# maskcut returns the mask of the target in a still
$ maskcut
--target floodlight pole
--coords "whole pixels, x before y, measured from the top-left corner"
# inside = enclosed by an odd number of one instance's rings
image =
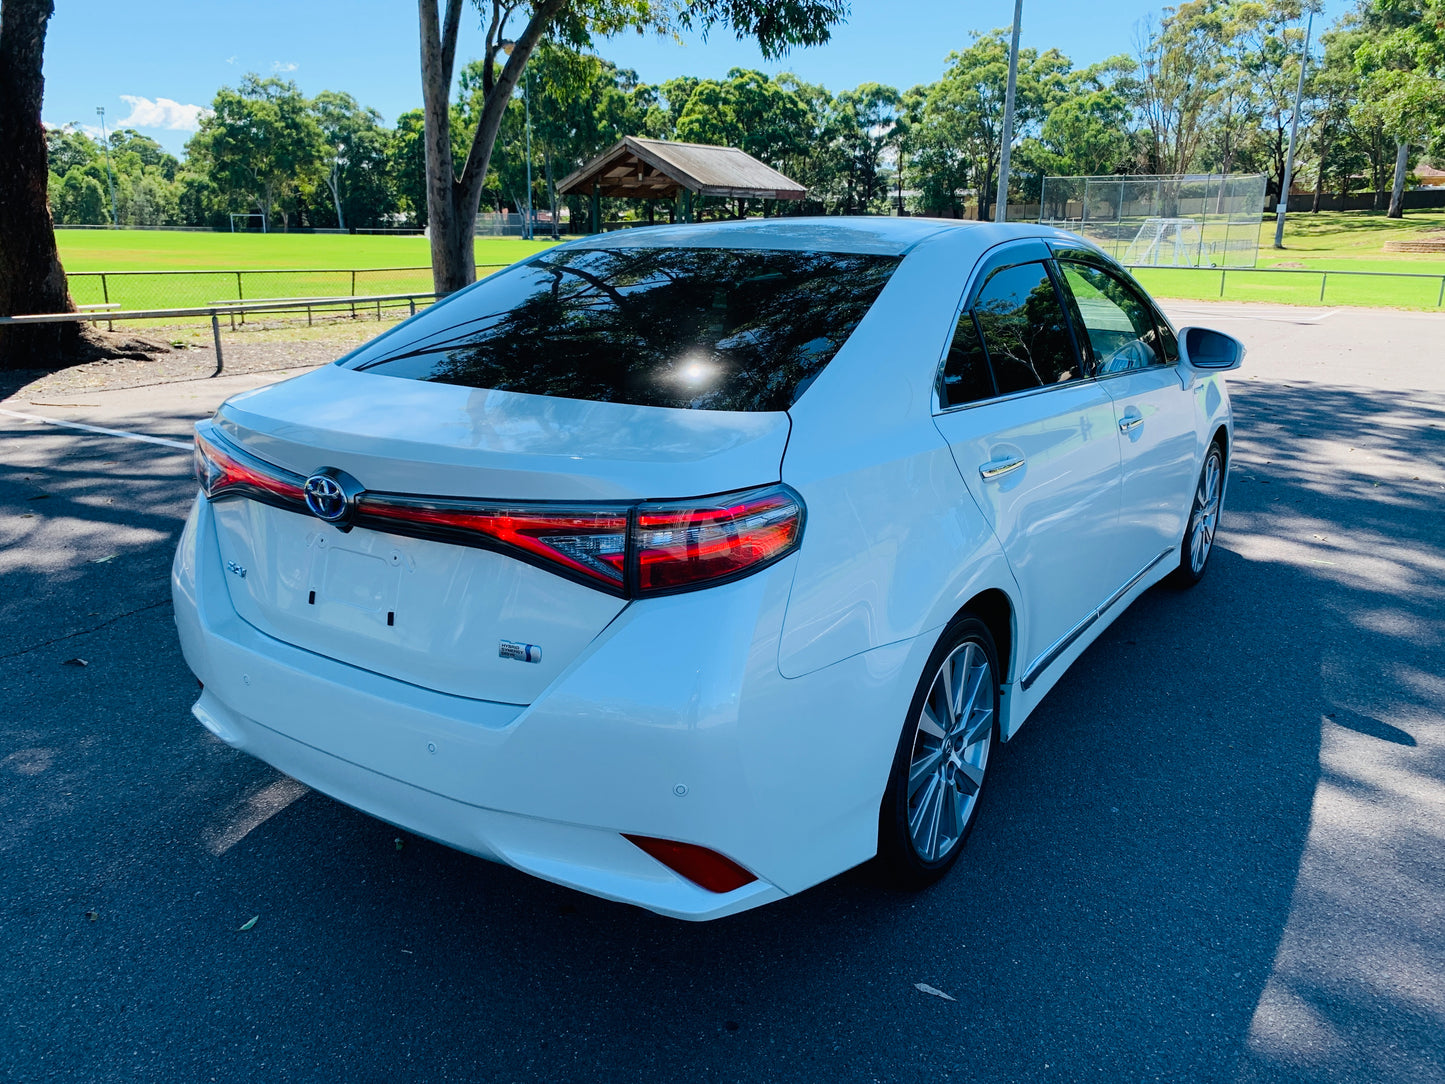
[[[117,208],[114,176],[110,158],[104,118],[105,112],[104,107],[97,107],[97,113],[99,117],[102,131],[102,144],[105,155],[109,182],[110,197],[113,225],[118,228],[118,212]]]
[[[1301,67],[1294,106],[1287,155],[1280,196],[1277,201],[1276,224],[1273,248],[1283,249],[1283,236],[1290,191],[1298,125],[1301,108],[1303,90],[1309,53],[1309,43],[1312,30],[1313,9],[1308,16],[1306,36],[1301,57]]]
[[[994,221],[1001,223],[1006,222],[1008,188],[1015,107],[1015,102],[1022,6],[1022,0],[1015,0],[1015,6],[1009,62],[998,188],[995,208]]]

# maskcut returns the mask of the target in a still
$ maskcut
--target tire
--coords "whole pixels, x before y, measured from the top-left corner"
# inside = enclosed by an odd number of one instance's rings
[[[884,878],[895,888],[919,889],[940,879],[958,859],[976,820],[989,755],[998,742],[999,670],[996,647],[986,624],[967,614],[950,625],[931,654],[911,701],[880,810],[879,857]]]
[[[1223,454],[1219,444],[1216,440],[1206,453],[1199,480],[1192,499],[1190,512],[1180,550],[1179,565],[1170,578],[1172,584],[1183,589],[1192,587],[1202,580],[1208,565],[1222,507],[1224,477]]]

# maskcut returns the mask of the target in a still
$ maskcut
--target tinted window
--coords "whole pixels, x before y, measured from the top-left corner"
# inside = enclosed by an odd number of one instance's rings
[[[972,313],[966,310],[960,316],[944,367],[941,394],[941,405],[946,408],[991,397],[995,390],[988,364]]]
[[[786,410],[831,359],[869,309],[899,261],[898,257],[808,252],[685,248],[563,249],[491,277],[347,359],[348,366],[389,375],[483,388],[588,400],[695,409],[765,411]]]
[[[988,280],[973,306],[1000,394],[1004,394],[1081,378],[1082,374],[1062,307],[1044,263],[1029,263],[996,271]]]
[[[1061,262],[1059,266],[1076,304],[1093,354],[1096,373],[1102,375],[1162,364],[1159,330],[1152,312],[1132,290],[1116,277],[1103,270],[1083,264]]]

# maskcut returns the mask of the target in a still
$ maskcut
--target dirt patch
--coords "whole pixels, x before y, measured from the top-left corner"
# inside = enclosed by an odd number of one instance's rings
[[[312,328],[249,326],[233,331],[223,328],[221,365],[219,371],[210,327],[146,328],[145,337],[169,342],[168,351],[151,357],[109,358],[79,364],[55,371],[27,370],[0,372],[0,400],[24,390],[28,397],[50,400],[83,392],[139,387],[210,377],[261,372],[301,371],[331,362],[395,324],[391,321],[357,321]]]

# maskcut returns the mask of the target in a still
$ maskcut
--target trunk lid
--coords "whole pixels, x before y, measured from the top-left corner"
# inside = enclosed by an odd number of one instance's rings
[[[631,501],[722,493],[777,481],[789,426],[787,414],[685,410],[525,395],[389,377],[328,366],[307,375],[227,400],[214,420],[220,435],[243,451],[303,478],[326,466],[347,472],[369,491],[423,496],[528,501]],[[530,703],[623,610],[626,600],[499,552],[356,527],[346,533],[316,517],[247,499],[222,499],[212,503],[228,589],[239,615],[262,632],[305,649],[423,687],[462,696],[520,704]]]

